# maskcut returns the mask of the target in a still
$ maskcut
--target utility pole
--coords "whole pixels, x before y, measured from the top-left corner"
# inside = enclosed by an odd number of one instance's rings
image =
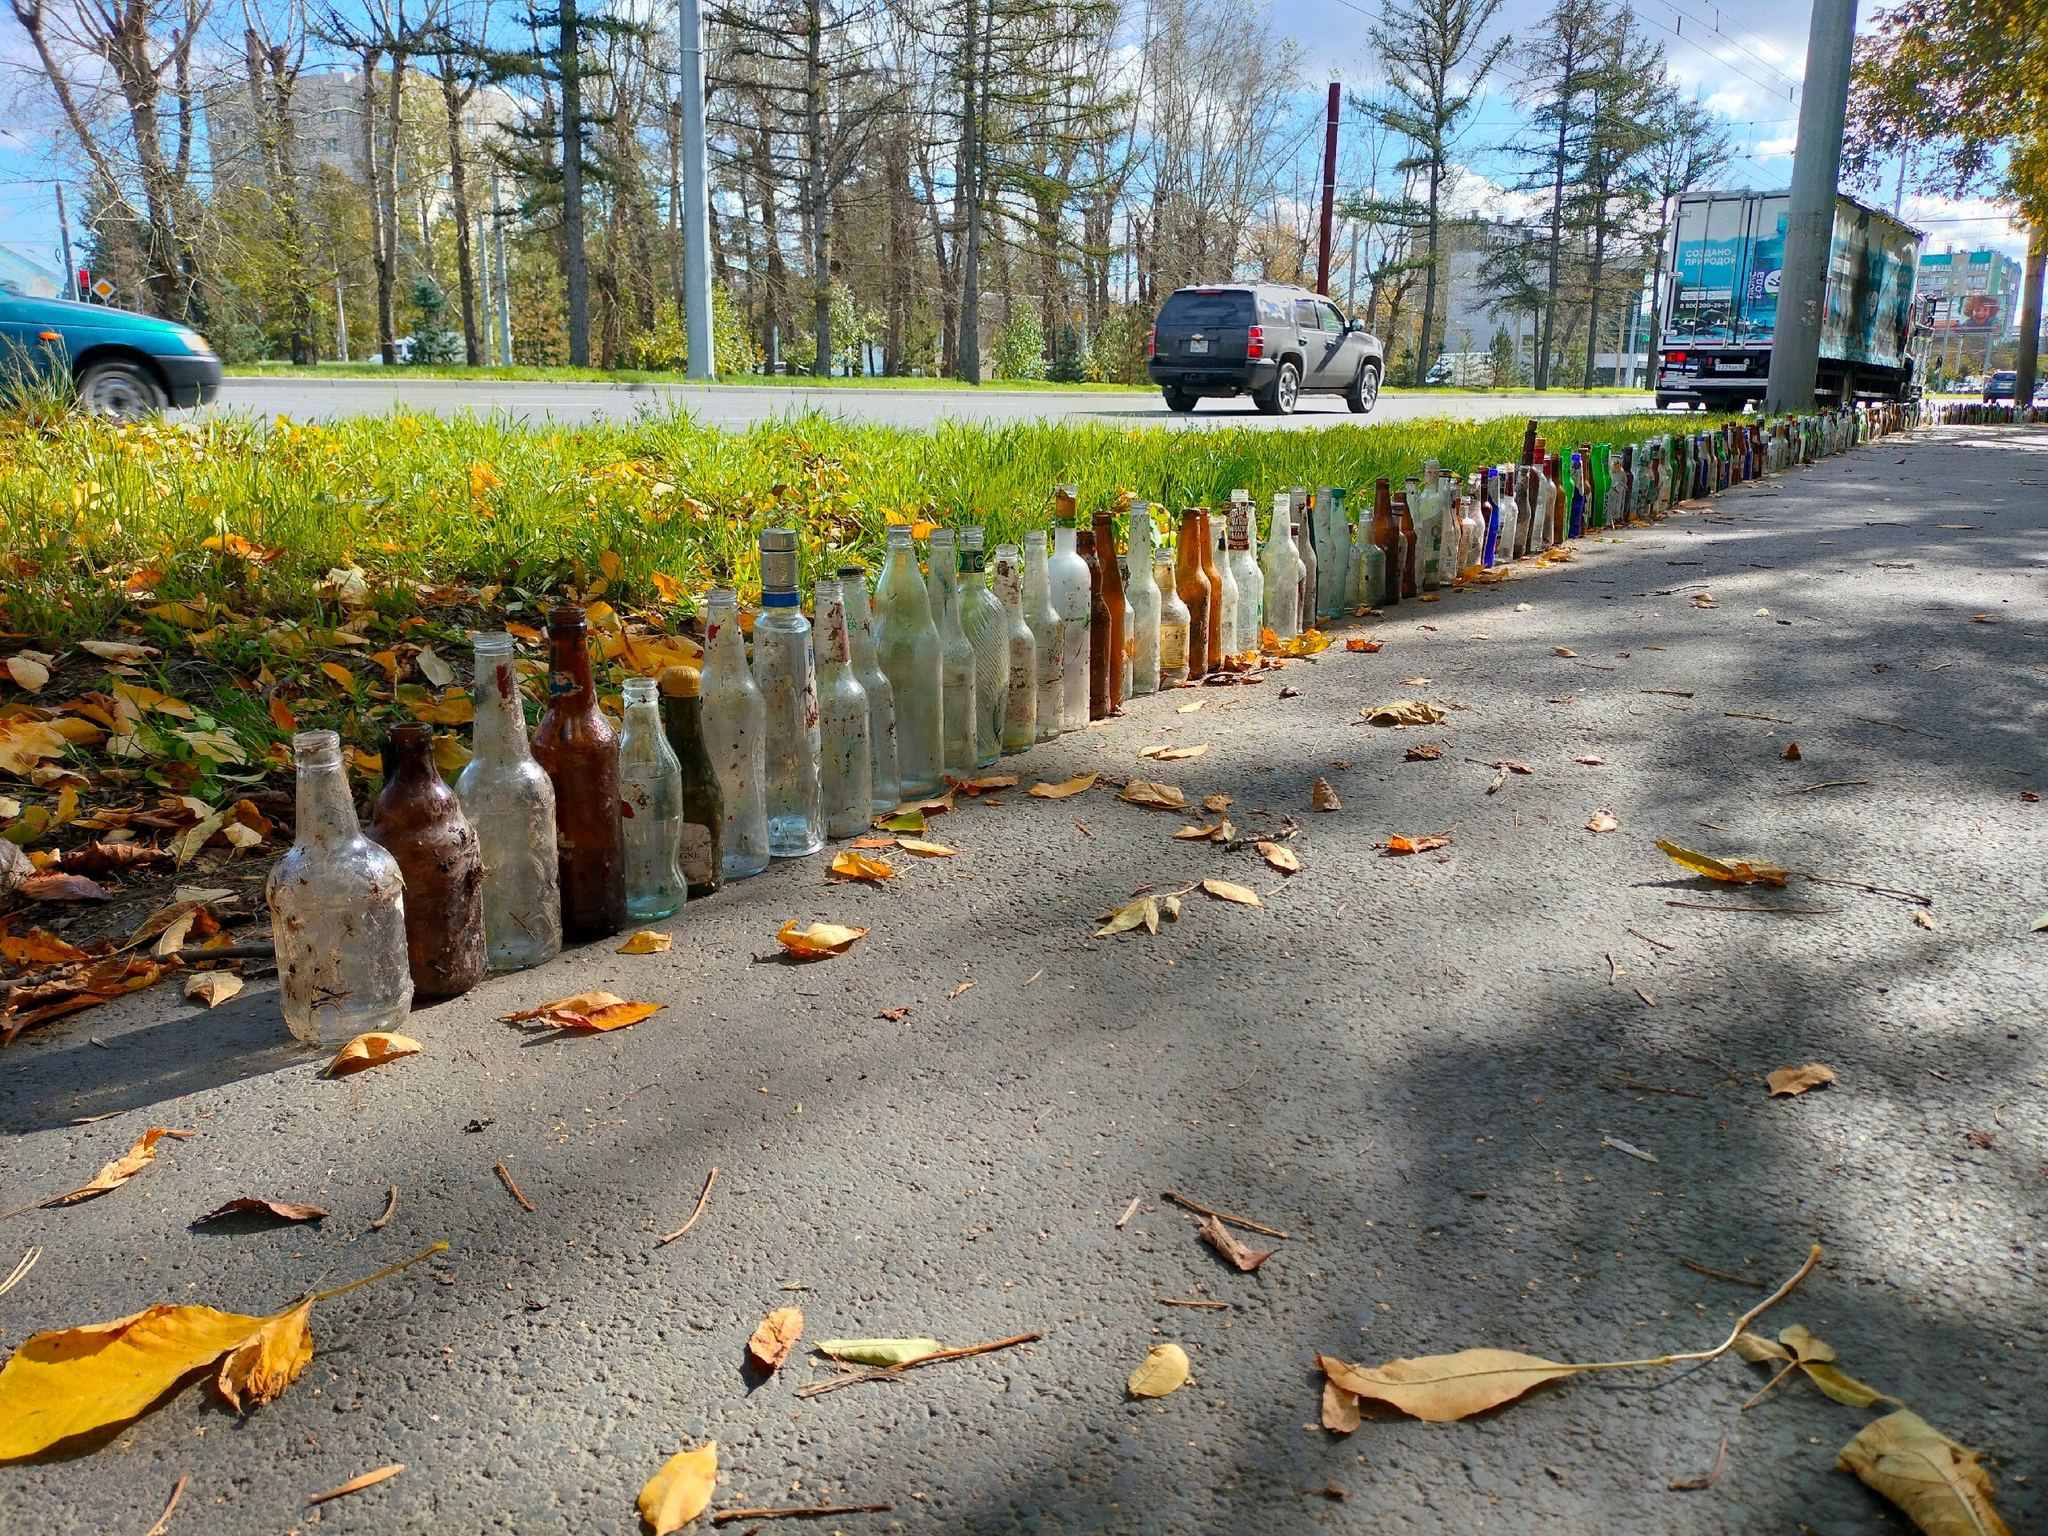
[[[715,375],[709,224],[708,168],[706,142],[702,12],[700,0],[679,0],[681,73],[679,110],[681,115],[683,203],[680,220],[684,239],[684,303],[687,344],[687,376],[710,381]]]
[[[2031,403],[2037,378],[2044,281],[2044,267],[2048,267],[2048,229],[2035,227],[2028,230],[2029,240],[2024,269],[2020,310],[2015,405],[2023,407]]]
[[[1765,405],[1766,411],[1811,411],[1814,406],[1826,278],[1837,200],[1837,185],[1852,59],[1857,0],[1813,0],[1793,173],[1787,213],[1787,231]]]
[[[56,202],[61,248],[65,272],[65,287],[73,301],[82,301],[83,296],[78,289],[78,277],[70,240],[63,187],[61,183],[52,183]]]
[[[513,345],[510,294],[504,230],[504,215],[500,199],[499,181],[495,172],[492,178],[492,218],[495,253],[499,365],[510,368],[513,363]]]
[[[1327,297],[1329,290],[1334,202],[1337,172],[1336,165],[1341,99],[1341,83],[1334,80],[1330,83],[1328,94],[1319,239],[1317,293]]]

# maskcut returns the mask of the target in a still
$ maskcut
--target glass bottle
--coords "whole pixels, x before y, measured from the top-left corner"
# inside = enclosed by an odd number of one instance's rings
[[[1319,486],[1314,496],[1314,523],[1318,565],[1318,621],[1330,621],[1340,616],[1343,603],[1343,589],[1348,569],[1348,526],[1343,513],[1342,493],[1333,486]]]
[[[898,795],[902,801],[936,792],[943,779],[943,651],[930,594],[916,560],[911,524],[890,524],[887,530],[887,560],[873,596],[876,656],[892,692],[897,730]]]
[[[1436,555],[1432,546],[1441,521],[1433,515],[1428,492],[1416,476],[1406,478],[1404,489],[1406,514],[1409,519],[1409,541],[1412,551],[1411,562],[1415,575],[1414,588],[1405,596],[1418,596],[1429,587]]]
[[[1174,561],[1162,554],[1155,558],[1154,575],[1161,594],[1160,642],[1160,686],[1162,690],[1183,685],[1188,681],[1189,635],[1191,620],[1189,609],[1178,593]]]
[[[366,1031],[389,1029],[404,1023],[413,998],[400,868],[390,854],[361,835],[335,732],[318,730],[293,737],[297,774],[296,843],[273,867],[265,889],[272,919],[282,1012],[292,1036],[309,1045],[338,1046]]]
[[[1025,536],[1024,599],[1026,621],[1033,631],[1037,664],[1036,741],[1054,740],[1062,730],[1061,716],[1064,705],[1065,624],[1054,602],[1047,553],[1047,536],[1043,530],[1029,530]]]
[[[1375,479],[1372,526],[1373,540],[1378,556],[1380,571],[1380,607],[1396,606],[1400,599],[1399,527],[1393,512],[1390,483],[1386,476]]]
[[[1419,595],[1417,531],[1412,508],[1405,492],[1398,500],[1395,514],[1403,547],[1400,566],[1401,598],[1411,600]]]
[[[1497,514],[1495,562],[1502,566],[1512,563],[1519,533],[1519,510],[1513,487],[1514,472],[1513,466],[1504,464],[1497,469],[1494,478],[1494,492]]]
[[[1156,577],[1154,547],[1155,532],[1150,505],[1140,501],[1130,508],[1127,597],[1132,607],[1133,696],[1145,696],[1159,691],[1161,670],[1160,649],[1161,591]]]
[[[1569,461],[1570,491],[1569,522],[1569,537],[1576,538],[1582,537],[1586,530],[1586,495],[1587,489],[1583,459],[1579,452],[1573,451]]]
[[[663,732],[678,763],[681,791],[682,819],[680,824],[678,858],[685,879],[688,899],[701,899],[720,890],[724,880],[723,859],[725,812],[723,790],[707,745],[704,726],[701,673],[694,667],[679,665],[665,669],[659,680]]]
[[[1036,637],[1024,614],[1022,557],[1016,545],[1002,544],[996,550],[990,583],[1002,610],[1007,663],[1001,750],[1006,753],[1025,751],[1037,740],[1038,661]]]
[[[1056,502],[1060,521],[1054,530],[1054,550],[1049,564],[1052,603],[1064,622],[1062,662],[1062,706],[1057,724],[1062,732],[1085,728],[1089,716],[1090,600],[1089,570],[1077,551],[1076,500],[1072,487],[1062,486],[1057,493]]]
[[[865,568],[847,565],[838,571],[847,616],[854,671],[868,699],[873,811],[879,814],[891,811],[898,804],[896,726],[893,691],[877,660]]]
[[[478,836],[482,873],[482,901],[487,963],[492,972],[516,971],[546,962],[561,951],[561,918],[553,784],[530,751],[512,636],[499,631],[473,637],[473,756],[458,777],[455,793]]]
[[[1251,554],[1252,534],[1255,518],[1248,491],[1234,491],[1227,515],[1226,534],[1226,561],[1237,592],[1237,611],[1234,623],[1234,642],[1237,653],[1256,652],[1260,647],[1260,632],[1263,622],[1263,576]]]
[[[812,630],[800,609],[797,534],[793,529],[764,528],[760,540],[763,609],[753,629],[755,678],[764,703],[767,776],[764,783],[770,854],[780,858],[804,857],[821,849],[824,841],[819,714]]]
[[[979,718],[975,651],[962,625],[959,607],[959,569],[957,544],[953,529],[934,529],[928,544],[928,565],[933,605],[942,648],[942,766],[945,776],[971,777],[977,764],[976,722]]]
[[[620,777],[619,814],[622,826],[626,916],[641,922],[671,916],[684,905],[688,882],[679,864],[683,819],[680,761],[669,745],[662,724],[654,678],[633,677],[623,683],[624,718],[619,743]]]
[[[1297,596],[1296,619],[1299,631],[1305,632],[1316,627],[1317,617],[1316,608],[1319,561],[1307,534],[1309,499],[1305,487],[1293,487],[1290,497],[1289,531],[1294,542],[1298,592]]]
[[[1603,443],[1592,446],[1590,474],[1593,493],[1591,527],[1606,528],[1610,522],[1607,505],[1610,488],[1610,445]]]
[[[702,715],[706,746],[718,775],[724,806],[722,869],[726,880],[747,878],[765,871],[770,857],[765,791],[767,772],[764,702],[750,670],[734,591],[726,586],[712,589],[706,601],[706,666],[702,678]]]
[[[1188,681],[1198,681],[1207,675],[1212,647],[1210,623],[1213,612],[1210,583],[1204,569],[1206,551],[1201,512],[1197,507],[1184,508],[1177,538],[1175,581],[1176,589],[1189,614],[1189,633],[1186,667]]]
[[[1117,549],[1113,513],[1099,512],[1093,516],[1096,557],[1104,608],[1110,630],[1106,652],[1107,671],[1108,715],[1120,713],[1124,698],[1123,670],[1125,642],[1128,636],[1124,614],[1125,608],[1122,579]]]
[[[957,599],[963,628],[975,654],[977,716],[976,739],[976,766],[985,767],[995,764],[1001,752],[1008,691],[1008,634],[1001,602],[990,589],[986,567],[985,529],[977,526],[962,529],[959,534],[959,588]]]
[[[461,996],[482,980],[487,968],[482,902],[482,866],[477,833],[462,812],[457,796],[441,777],[433,757],[433,731],[430,725],[410,721],[393,727],[385,743],[384,782],[363,835],[391,855],[404,879],[407,952],[416,1003]]]
[[[554,784],[563,932],[568,938],[593,939],[617,933],[625,924],[622,827],[619,812],[619,743],[613,728],[598,706],[587,646],[587,621],[582,606],[566,602],[552,608],[549,620],[549,704],[535,731],[533,753]]]
[[[1262,606],[1263,629],[1270,629],[1282,642],[1299,634],[1298,579],[1294,546],[1289,530],[1291,498],[1288,492],[1279,492],[1274,495],[1270,522],[1266,540]]]
[[[1135,637],[1136,621],[1130,594],[1130,582],[1127,559],[1119,557],[1117,564],[1122,606],[1122,663],[1120,671],[1119,701],[1131,698],[1134,680],[1136,641]]]
[[[817,622],[817,713],[821,750],[820,792],[825,834],[832,838],[857,837],[869,829],[874,812],[872,753],[869,738],[871,715],[868,697],[854,670],[843,586],[837,578],[820,578],[814,585],[814,604]]]
[[[1231,564],[1228,537],[1229,511],[1219,519],[1205,510],[1203,514],[1209,549],[1209,566],[1216,592],[1215,613],[1216,648],[1219,664],[1222,657],[1236,655],[1248,648],[1237,632],[1241,598]]]
[[[1210,511],[1206,508],[1197,508],[1201,538],[1201,556],[1202,570],[1209,587],[1209,603],[1206,639],[1207,649],[1205,674],[1220,672],[1223,653],[1221,627],[1222,601],[1221,578],[1216,565],[1216,544]],[[1191,670],[1194,663],[1191,655]]]
[[[1109,677],[1112,660],[1110,646],[1112,633],[1102,580],[1101,564],[1096,551],[1096,535],[1094,527],[1077,529],[1077,553],[1090,573],[1090,593],[1088,714],[1091,721],[1107,718],[1110,712],[1111,689]]]

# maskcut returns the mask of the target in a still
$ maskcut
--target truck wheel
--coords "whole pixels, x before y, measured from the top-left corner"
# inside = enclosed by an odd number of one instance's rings
[[[1378,368],[1372,362],[1365,362],[1361,367],[1356,377],[1346,392],[1346,402],[1349,410],[1355,414],[1367,414],[1376,403],[1379,390],[1380,377]]]
[[[1168,386],[1161,391],[1168,411],[1176,413],[1189,413],[1195,409],[1198,397],[1181,389]]]
[[[78,379],[78,398],[81,408],[91,414],[123,421],[136,421],[165,408],[168,402],[164,392],[151,375],[139,365],[123,359],[92,364]]]
[[[1292,361],[1283,361],[1279,366],[1273,384],[1264,390],[1254,391],[1253,398],[1257,409],[1264,414],[1288,415],[1294,412],[1299,397],[1299,371]]]

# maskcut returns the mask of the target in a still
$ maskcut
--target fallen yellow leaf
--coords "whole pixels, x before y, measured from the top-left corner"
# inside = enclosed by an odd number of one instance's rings
[[[814,1347],[827,1357],[878,1367],[900,1366],[942,1351],[944,1347],[938,1340],[926,1338],[905,1338],[843,1339],[822,1340]]]
[[[1066,798],[1083,792],[1092,787],[1101,776],[1097,773],[1089,772],[1056,784],[1043,781],[1034,784],[1028,792],[1033,797],[1053,799]]]
[[[415,1039],[395,1033],[376,1031],[359,1035],[341,1047],[326,1069],[324,1074],[332,1078],[347,1075],[388,1061],[419,1052],[423,1048]]]
[[[666,1005],[627,1001],[607,991],[597,990],[555,1000],[501,1018],[502,1023],[540,1020],[567,1030],[608,1031],[636,1023],[661,1010]]]
[[[319,670],[343,688],[350,688],[356,680],[350,669],[337,662],[326,661],[319,664]]]
[[[1020,782],[1018,775],[987,775],[964,781],[952,780],[955,788],[972,796],[1013,787]]]
[[[1576,1373],[1576,1367],[1509,1350],[1478,1348],[1447,1355],[1395,1359],[1378,1368],[1360,1368],[1324,1355],[1318,1359],[1328,1379],[1349,1392],[1389,1404],[1414,1417],[1435,1423],[1459,1420],[1511,1401],[1544,1382]]]
[[[1396,700],[1364,711],[1363,716],[1369,723],[1377,726],[1422,725],[1442,722],[1446,717],[1446,712],[1435,704],[1419,700]]]
[[[1318,776],[1313,782],[1311,790],[1311,805],[1315,811],[1336,811],[1342,808],[1341,801],[1325,777]]]
[[[1619,821],[1607,807],[1596,810],[1585,825],[1587,830],[1597,833],[1613,832],[1619,829]]]
[[[1680,865],[1713,880],[1738,884],[1763,883],[1782,888],[1787,884],[1788,872],[1771,866],[1751,864],[1745,861],[1723,860],[1659,839],[1655,845]]]
[[[803,1331],[804,1319],[802,1311],[794,1306],[776,1309],[768,1314],[749,1339],[747,1348],[750,1355],[763,1370],[771,1372],[780,1368]]]
[[[1134,900],[1108,914],[1103,915],[1104,926],[1095,932],[1094,937],[1110,936],[1142,926],[1149,932],[1157,933],[1159,918],[1159,903],[1153,896],[1145,896]]]
[[[1386,851],[1387,856],[1400,856],[1429,851],[1449,844],[1452,840],[1447,836],[1432,836],[1412,839],[1401,836],[1391,836]]]
[[[96,1197],[122,1185],[154,1160],[156,1144],[166,1136],[188,1136],[189,1132],[173,1132],[160,1128],[149,1128],[120,1158],[107,1162],[87,1185],[38,1202],[41,1207],[56,1207],[74,1204]]]
[[[7,659],[5,666],[8,674],[16,685],[29,692],[39,692],[48,683],[50,675],[48,667],[28,657],[17,655]]]
[[[1258,894],[1246,887],[1222,879],[1210,877],[1201,881],[1201,888],[1212,897],[1234,903],[1251,906],[1263,905]]]
[[[1900,1507],[1927,1536],[2011,1536],[2009,1528],[1991,1503],[1992,1481],[1979,1462],[1977,1453],[1949,1439],[1909,1410],[1901,1410],[1867,1424],[1838,1454],[1838,1464]]]
[[[926,818],[922,812],[914,809],[876,818],[871,823],[876,829],[896,833],[917,833],[927,830]]]
[[[0,720],[0,770],[18,777],[26,777],[34,767],[45,760],[62,756],[68,748],[67,740],[52,724],[22,716],[14,716]]]
[[[1282,844],[1261,840],[1256,845],[1263,858],[1274,869],[1289,874],[1299,872],[1302,866],[1297,856]]]
[[[1143,1399],[1160,1398],[1180,1389],[1189,1379],[1190,1369],[1187,1356],[1179,1345],[1168,1343],[1151,1346],[1146,1358],[1133,1373],[1128,1382],[1130,1396]]]
[[[311,1299],[266,1321],[222,1359],[215,1384],[223,1399],[239,1413],[245,1402],[252,1407],[274,1400],[300,1375],[313,1358],[314,1348],[309,1326]]]
[[[669,952],[672,946],[672,935],[649,930],[639,930],[614,952],[621,954],[639,955]]]
[[[655,1536],[666,1536],[691,1522],[708,1506],[715,1488],[717,1469],[717,1441],[711,1441],[695,1450],[675,1454],[643,1488],[636,1503],[642,1518]]]
[[[869,930],[865,928],[814,922],[806,928],[799,928],[795,920],[787,920],[776,936],[777,942],[799,960],[814,960],[843,953]]]
[[[898,873],[886,860],[849,850],[840,853],[833,858],[829,867],[830,874],[839,878],[880,883],[896,878]]]
[[[922,857],[949,858],[956,855],[957,850],[948,846],[912,837],[898,837],[895,845],[906,851]]]
[[[1182,791],[1175,786],[1133,779],[1126,784],[1117,797],[1120,801],[1156,808],[1185,809],[1188,804]]]
[[[1198,712],[1206,706],[1207,700],[1198,700],[1175,707],[1177,713],[1191,713]]]
[[[1362,1423],[1361,1402],[1359,1396],[1326,1377],[1322,1395],[1321,1420],[1323,1427],[1337,1433],[1348,1434],[1357,1430]]]
[[[1208,744],[1185,746],[1157,746],[1144,749],[1139,753],[1140,757],[1159,761],[1172,761],[1196,758],[1206,754],[1210,748]]]
[[[1836,1081],[1836,1075],[1832,1069],[1822,1064],[1813,1063],[1800,1068],[1782,1067],[1771,1071],[1767,1076],[1770,1096],[1796,1096],[1807,1091]]]
[[[201,1003],[208,1008],[216,1007],[238,995],[245,985],[242,978],[236,974],[216,971],[194,974],[187,981],[183,995],[187,1000]]]

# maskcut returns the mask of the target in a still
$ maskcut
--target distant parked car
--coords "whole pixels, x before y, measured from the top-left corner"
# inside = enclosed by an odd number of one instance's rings
[[[121,419],[137,419],[170,406],[189,407],[214,401],[222,379],[222,364],[202,334],[184,325],[105,306],[0,292],[0,371],[49,377],[68,372],[83,408],[93,413]]]
[[[1304,393],[1340,393],[1353,413],[1364,414],[1374,406],[1386,366],[1381,342],[1328,299],[1292,285],[1250,283],[1186,287],[1173,292],[1162,308],[1148,343],[1148,377],[1160,387],[1169,411],[1188,413],[1203,396],[1250,395],[1261,413],[1290,414]]]
[[[1988,375],[1984,381],[1982,391],[1982,401],[1986,404],[2001,400],[2009,401],[2015,399],[2017,387],[2017,370],[1997,370]]]

